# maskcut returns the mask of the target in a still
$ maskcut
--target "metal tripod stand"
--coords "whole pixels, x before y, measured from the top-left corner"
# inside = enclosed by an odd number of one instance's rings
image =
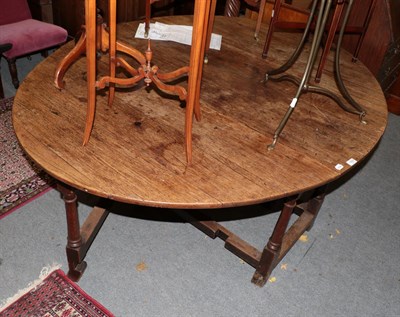
[[[340,65],[340,55],[341,45],[345,29],[352,7],[354,0],[349,0],[338,38],[335,56],[334,71],[335,79],[338,89],[348,104],[347,104],[338,96],[329,90],[321,87],[309,84],[311,73],[317,58],[319,48],[321,44],[322,38],[327,22],[331,6],[333,0],[314,0],[312,4],[310,15],[304,33],[298,46],[292,55],[285,64],[278,68],[267,72],[265,76],[265,83],[269,80],[278,81],[288,81],[298,85],[298,89],[287,111],[275,131],[272,142],[267,148],[271,150],[274,149],[279,138],[290,117],[297,105],[301,95],[308,92],[321,94],[329,97],[335,101],[342,109],[350,113],[356,114],[360,117],[360,122],[365,123],[364,118],[367,112],[351,97],[344,84],[341,76]],[[315,29],[310,51],[304,73],[301,79],[288,74],[280,75],[286,71],[296,62],[302,51],[316,14],[317,18]],[[317,14],[317,9],[319,3],[319,9]]]

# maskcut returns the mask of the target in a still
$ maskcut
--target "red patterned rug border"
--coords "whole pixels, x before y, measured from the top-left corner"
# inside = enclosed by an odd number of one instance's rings
[[[60,269],[56,269],[47,275],[32,283],[28,289],[24,290],[11,299],[11,302],[6,303],[4,307],[0,308],[0,317],[14,316],[16,314],[28,312],[30,317],[37,316],[59,316],[59,313],[66,317],[84,316],[97,317],[115,317],[111,312],[100,303],[89,295],[78,285],[67,277],[67,275]],[[57,291],[61,292],[56,294]]]
[[[5,98],[2,100],[0,100],[0,113],[2,113],[6,111],[10,111],[12,109],[12,105],[14,98],[15,97],[8,97],[10,98]]]
[[[50,186],[50,185],[46,187],[46,188],[30,197],[31,198],[28,198],[24,201],[13,207],[7,210],[1,211],[0,214],[0,220],[4,218],[20,208],[24,206],[34,200],[45,194],[51,190],[54,189],[54,186]]]
[[[55,182],[53,178],[48,175],[44,170],[40,170],[37,174],[13,186],[8,188],[0,193],[0,220],[19,208],[25,205],[29,202],[37,198],[51,189]],[[14,97],[11,97],[0,100],[0,114],[3,114],[8,111],[11,111],[13,103]]]

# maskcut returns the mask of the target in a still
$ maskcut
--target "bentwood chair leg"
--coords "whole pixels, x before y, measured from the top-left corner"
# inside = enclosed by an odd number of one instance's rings
[[[196,94],[194,109],[194,114],[197,121],[201,121],[200,102],[200,96],[203,68],[205,61],[205,57],[204,57],[206,53],[209,48],[212,30],[213,25],[214,21],[216,4],[216,0],[211,0],[210,5],[208,5],[206,9],[204,27],[202,36],[202,40],[201,55],[200,60],[199,71],[197,83]]]
[[[110,0],[109,3],[109,74],[110,78],[115,78],[116,72],[116,0]],[[109,83],[109,87],[108,104],[111,108],[115,95],[115,83]]]
[[[75,45],[73,49],[63,58],[57,67],[55,73],[55,77],[54,82],[55,86],[59,89],[63,89],[65,85],[63,79],[65,74],[68,69],[79,57],[85,53],[86,49],[86,29],[84,28],[78,41]]]
[[[204,63],[208,63],[208,53],[210,48],[211,38],[213,30],[214,23],[215,17],[216,4],[217,0],[211,0],[211,6],[209,20],[207,30],[207,34],[205,48],[205,52]]]
[[[59,89],[63,89],[65,85],[63,79],[66,72],[71,65],[78,60],[80,56],[84,55],[86,51],[86,27],[82,25],[81,34],[73,49],[65,56],[57,66],[55,73],[55,77],[54,82],[55,86]],[[97,44],[97,49],[102,49],[102,44],[103,20],[101,16],[97,14],[97,29],[96,33],[97,39],[96,38]]]
[[[85,0],[85,20],[87,41],[86,42],[86,52],[87,74],[87,108],[86,121],[83,141],[83,145],[86,145],[88,143],[93,126],[95,113],[96,101],[96,0]]]

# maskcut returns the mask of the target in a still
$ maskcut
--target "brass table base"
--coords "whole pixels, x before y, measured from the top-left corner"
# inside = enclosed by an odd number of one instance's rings
[[[321,87],[309,84],[311,73],[316,60],[319,48],[321,44],[322,38],[327,22],[332,0],[314,0],[312,6],[309,18],[301,40],[294,52],[287,62],[280,67],[274,70],[268,71],[265,76],[265,84],[268,80],[279,81],[288,81],[297,85],[298,89],[284,116],[280,122],[274,134],[272,143],[267,148],[271,150],[274,149],[283,130],[297,105],[302,94],[309,92],[321,94],[329,97],[335,101],[344,111],[358,115],[361,123],[367,123],[363,120],[367,112],[351,97],[344,84],[341,76],[340,67],[340,49],[345,29],[354,0],[349,0],[348,6],[343,20],[338,39],[335,57],[335,65],[334,70],[336,83],[340,92],[348,104],[348,105],[339,97],[332,92]],[[320,4],[318,12],[316,25],[310,51],[305,69],[302,78],[299,79],[291,75],[280,75],[289,69],[295,63],[303,49],[306,39],[308,35],[317,10],[318,3]]]

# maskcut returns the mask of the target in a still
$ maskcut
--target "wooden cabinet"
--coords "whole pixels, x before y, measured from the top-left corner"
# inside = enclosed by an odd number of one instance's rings
[[[384,92],[392,85],[397,77],[395,73],[399,70],[400,62],[400,2],[397,0],[378,0],[374,11],[358,58],[366,65],[377,78],[381,84]],[[349,21],[349,25],[361,25],[365,18],[368,8],[370,0],[355,0],[354,6]],[[351,51],[355,46],[358,39],[358,35],[345,35],[343,43],[343,47]]]
[[[28,0],[28,2],[32,16],[35,19],[50,23],[53,23],[53,15],[52,4],[52,0]]]
[[[81,27],[84,23],[84,0],[52,0],[53,9],[54,23],[67,29],[69,35],[73,37],[79,32]],[[193,5],[194,1],[182,0],[162,0],[152,4],[152,16],[161,16],[177,14],[192,14],[194,6]],[[145,14],[145,0],[117,0],[117,23],[135,20],[143,19]],[[108,9],[108,0],[97,0],[97,7],[99,8],[104,19],[107,23]]]
[[[389,109],[391,112],[400,114],[400,17],[400,1],[396,0],[378,0],[372,17],[358,58],[368,67],[378,80],[388,100]],[[367,11],[370,0],[355,0],[354,7],[348,24],[356,25],[362,23]],[[356,44],[357,36],[351,35],[346,35],[344,39],[343,46],[348,50],[352,51]]]
[[[68,31],[69,36],[73,37],[80,31],[81,27],[84,23],[85,18],[84,13],[84,0],[53,0],[53,14],[54,24],[58,25],[64,28]]]
[[[61,26],[67,30],[69,35],[73,37],[80,31],[81,27],[84,23],[84,0],[28,0],[32,2],[48,2],[52,3],[53,16],[54,24]],[[152,5],[152,16],[181,15],[193,14],[194,10],[194,0],[160,0]],[[117,23],[136,20],[140,19],[144,19],[145,13],[145,0],[117,0]],[[99,8],[104,19],[107,23],[108,9],[108,0],[97,0],[97,7]],[[225,3],[226,0],[217,0],[217,14],[223,14]]]

